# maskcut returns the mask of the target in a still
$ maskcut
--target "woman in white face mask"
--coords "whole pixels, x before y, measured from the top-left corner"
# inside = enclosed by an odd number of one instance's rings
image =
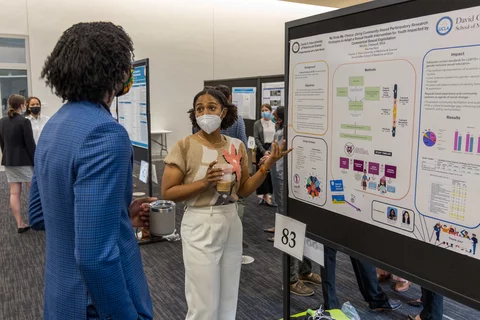
[[[165,159],[166,165],[162,181],[162,196],[164,200],[185,201],[185,209],[181,227],[184,263],[186,272],[185,283],[186,296],[188,307],[187,320],[235,320],[242,254],[242,225],[237,213],[236,204],[238,196],[249,197],[262,183],[275,162],[290,152],[282,142],[281,148],[275,141],[272,147],[271,155],[262,167],[250,178],[248,167],[248,158],[245,146],[240,140],[221,135],[219,129],[225,129],[232,125],[237,118],[237,110],[221,92],[211,89],[205,89],[194,97],[193,108],[189,111],[192,125],[201,128],[199,132],[177,142]]]

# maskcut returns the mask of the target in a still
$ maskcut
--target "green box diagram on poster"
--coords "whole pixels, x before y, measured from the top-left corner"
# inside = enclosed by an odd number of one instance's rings
[[[363,111],[363,102],[359,101],[350,101],[349,104],[349,110],[352,111]]]
[[[349,134],[341,133],[340,136],[341,138],[348,139],[360,140],[367,141],[372,141],[372,136],[359,135],[353,134]]]
[[[362,76],[351,76],[349,79],[349,86],[353,87],[356,86],[364,86],[364,77]]]
[[[341,127],[343,129],[353,130],[357,130],[370,131],[372,126],[360,125],[342,124]]]
[[[342,88],[337,88],[337,96],[340,97],[348,97],[348,87],[340,87]]]
[[[368,101],[380,101],[380,87],[365,87],[365,100]]]

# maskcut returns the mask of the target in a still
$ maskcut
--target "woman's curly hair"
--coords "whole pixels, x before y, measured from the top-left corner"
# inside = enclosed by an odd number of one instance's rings
[[[103,101],[106,94],[110,92],[114,95],[119,85],[125,81],[126,75],[130,73],[133,56],[133,43],[131,39],[121,26],[117,26],[109,22],[92,22],[88,23],[77,23],[65,31],[58,41],[53,51],[48,57],[42,70],[41,77],[45,79],[47,84],[57,96],[61,97],[65,101],[89,101],[95,103]]]
[[[207,87],[200,92],[194,97],[193,104],[193,108],[188,111],[189,115],[191,121],[193,126],[200,129],[197,123],[196,119],[195,110],[195,106],[198,99],[200,97],[207,94],[212,96],[219,102],[222,107],[227,109],[227,113],[223,119],[221,125],[221,129],[226,129],[232,126],[236,122],[238,118],[237,111],[237,107],[228,101],[227,97],[220,91],[213,87]]]

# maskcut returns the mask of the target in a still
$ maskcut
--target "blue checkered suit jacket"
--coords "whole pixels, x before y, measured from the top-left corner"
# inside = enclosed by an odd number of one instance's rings
[[[46,246],[44,319],[54,319],[126,319],[153,319],[152,305],[139,249],[129,217],[129,208],[132,198],[132,146],[126,130],[116,122],[104,107],[87,102],[66,104],[52,117],[45,127],[39,140],[35,155],[36,164],[31,189],[29,211],[31,228],[38,230],[46,229]]]

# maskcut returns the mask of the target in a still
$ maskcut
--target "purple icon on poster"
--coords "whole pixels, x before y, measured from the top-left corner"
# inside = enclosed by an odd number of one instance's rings
[[[343,169],[347,169],[348,171],[349,167],[349,160],[348,158],[340,157],[340,168]]]
[[[364,164],[363,160],[354,160],[354,169],[353,167],[354,171],[356,171],[363,172],[364,168]]]
[[[397,170],[396,166],[386,165],[385,166],[385,176],[389,178],[396,179],[397,171]]]
[[[368,173],[371,174],[378,175],[380,170],[380,166],[379,163],[369,162],[368,167]]]

